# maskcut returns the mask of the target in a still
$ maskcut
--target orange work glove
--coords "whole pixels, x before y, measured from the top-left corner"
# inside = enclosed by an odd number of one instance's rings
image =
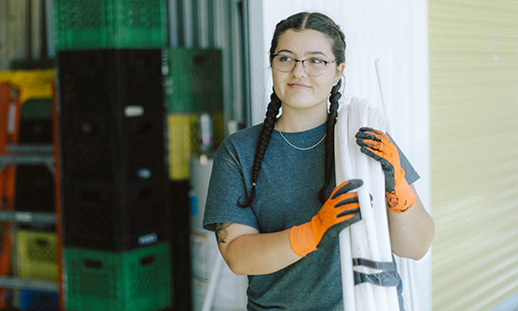
[[[311,221],[291,228],[289,234],[289,239],[291,248],[298,256],[303,257],[318,248],[325,247],[333,243],[340,232],[345,228],[361,219],[358,197],[358,193],[350,193],[351,190],[358,188],[364,184],[362,180],[357,179],[344,182],[335,188],[330,196],[324,204],[317,215],[314,216]]]
[[[405,178],[405,171],[401,168],[399,154],[396,146],[390,140],[386,134],[380,131],[366,127],[362,127],[356,135],[357,144],[361,147],[361,152],[374,159],[380,162],[385,175],[385,185],[387,206],[390,211],[397,213],[402,213],[411,208],[415,201],[415,197]]]

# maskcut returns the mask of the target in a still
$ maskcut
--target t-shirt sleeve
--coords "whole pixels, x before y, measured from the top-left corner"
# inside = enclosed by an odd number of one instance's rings
[[[404,169],[405,173],[405,178],[410,186],[412,184],[420,178],[420,176],[411,164],[403,152],[398,146],[397,144],[391,136],[387,132],[387,134],[389,138],[394,144],[398,150],[399,155],[400,159],[400,164],[403,169]]]
[[[231,145],[223,143],[218,150],[214,159],[206,202],[203,225],[205,229],[214,231],[214,224],[227,222],[247,225],[255,228],[259,228],[256,218],[250,207],[242,208],[238,204],[246,199],[247,191],[246,182],[237,156],[232,150]]]

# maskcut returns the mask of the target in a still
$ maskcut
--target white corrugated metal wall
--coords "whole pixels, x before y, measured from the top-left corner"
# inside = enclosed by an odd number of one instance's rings
[[[494,1],[490,0],[430,0],[430,54],[432,177],[432,199],[436,224],[436,233],[433,252],[433,310],[491,310],[511,297],[515,297],[514,306],[505,306],[502,310],[517,310],[518,286],[518,185],[518,166],[516,161],[518,152],[518,2],[513,0]]]
[[[391,126],[391,133],[423,178],[415,184],[425,205],[430,209],[430,165],[428,95],[428,52],[427,1],[423,0],[416,1],[400,0],[395,1],[359,0],[304,1],[296,0],[250,0],[251,40],[251,80],[253,123],[262,122],[272,87],[271,75],[268,62],[268,52],[272,34],[277,22],[298,11],[318,11],[329,15],[341,26],[346,35],[347,46],[346,57],[346,76],[345,101],[354,96],[366,98],[381,106],[381,99],[374,61],[378,61],[381,84]],[[408,310],[431,310],[431,287],[430,254],[423,259],[419,262],[406,261],[405,268],[400,271],[403,276],[412,270],[412,275],[419,277],[409,278],[414,283],[405,290],[406,301],[420,301]]]

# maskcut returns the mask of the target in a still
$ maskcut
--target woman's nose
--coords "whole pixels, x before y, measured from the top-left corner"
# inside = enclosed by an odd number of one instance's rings
[[[295,77],[302,77],[307,75],[307,73],[304,66],[303,61],[297,61],[294,68],[293,68],[292,72]]]

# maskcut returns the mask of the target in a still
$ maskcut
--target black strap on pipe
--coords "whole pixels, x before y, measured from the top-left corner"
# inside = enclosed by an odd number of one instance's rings
[[[382,272],[376,273],[371,274],[354,271],[354,275],[355,285],[361,284],[367,282],[376,285],[386,287],[397,286],[398,282],[398,276],[393,262],[379,262],[361,258],[353,258],[353,266],[363,266],[379,270],[383,270]]]
[[[392,262],[379,262],[367,259],[359,258],[353,258],[353,266],[363,266],[375,269],[382,270],[394,270],[394,263]]]

